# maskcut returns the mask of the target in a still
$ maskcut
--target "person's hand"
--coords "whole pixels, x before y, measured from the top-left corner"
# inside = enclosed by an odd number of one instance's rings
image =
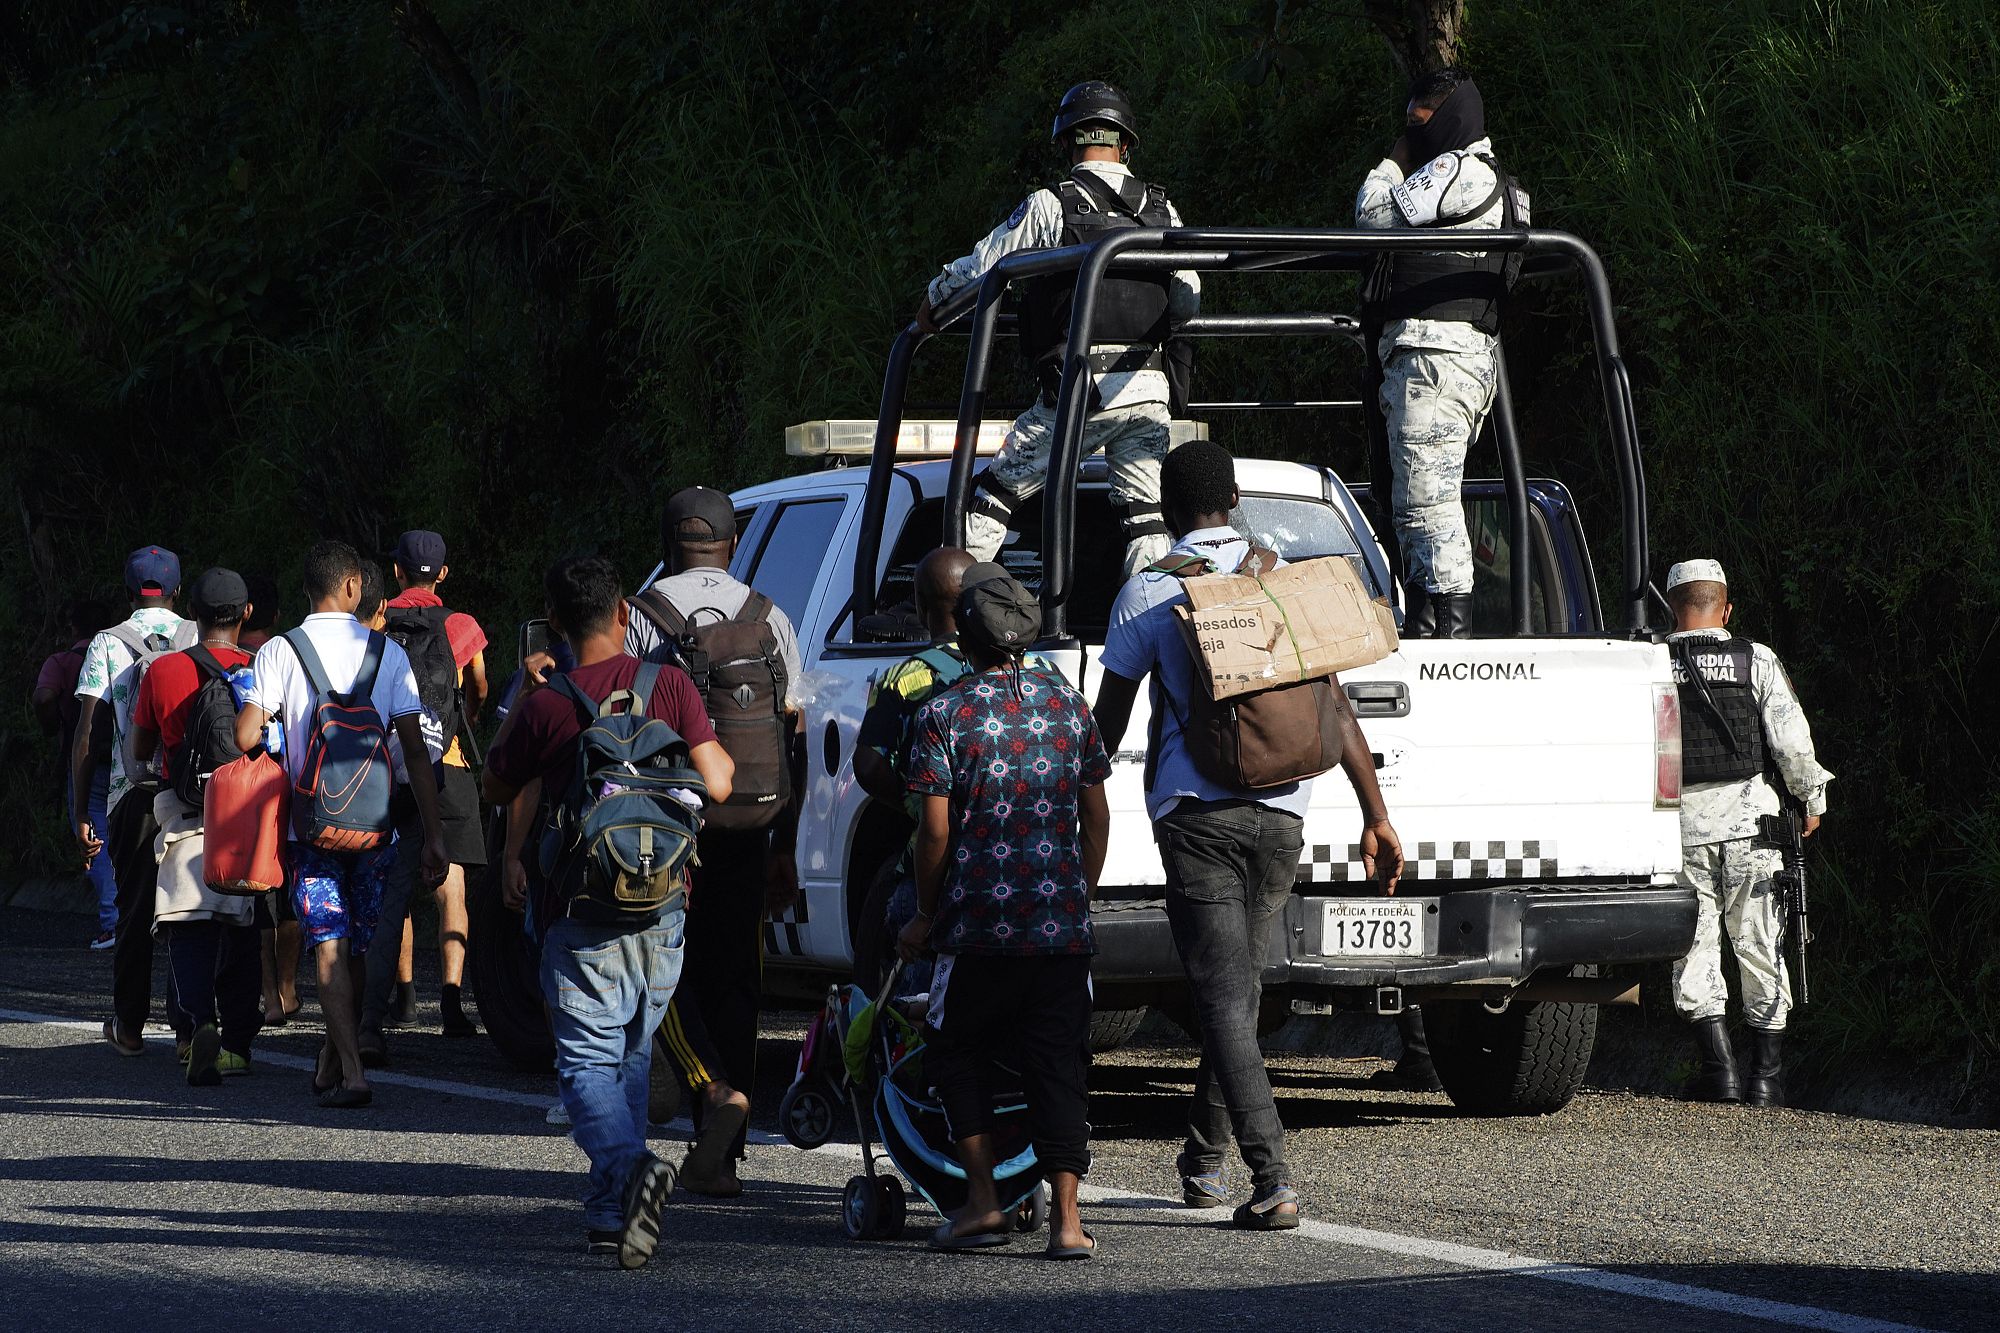
[[[929,946],[932,924],[931,918],[919,912],[900,932],[897,941],[897,953],[905,963],[914,963],[921,961],[930,951]]]
[[[1801,834],[1802,838],[1811,838],[1820,826],[1822,816],[1809,814],[1804,819]]]
[[[521,688],[522,696],[547,685],[550,677],[554,674],[557,665],[551,653],[545,651],[529,654],[522,662],[523,675]]]
[[[773,850],[766,860],[765,910],[768,917],[775,918],[796,904],[800,895],[795,850]]]
[[[1404,869],[1404,858],[1400,839],[1386,818],[1365,824],[1360,841],[1365,874],[1380,882],[1384,896],[1393,896]]]
[[[927,296],[913,316],[913,322],[918,331],[926,335],[936,335],[940,330],[935,322],[932,304]]]
[[[104,845],[89,820],[80,820],[75,827],[75,834],[78,848],[83,858],[83,867],[87,872]]]
[[[1389,150],[1387,156],[1398,165],[1406,178],[1413,168],[1412,157],[1414,151],[1409,143],[1407,135],[1399,135]]]
[[[504,905],[510,910],[519,912],[525,908],[527,893],[527,874],[525,865],[517,858],[510,858],[504,864],[502,874],[502,896]]]
[[[451,863],[441,834],[426,834],[421,855],[421,871],[426,888],[434,888],[443,883],[449,872]]]

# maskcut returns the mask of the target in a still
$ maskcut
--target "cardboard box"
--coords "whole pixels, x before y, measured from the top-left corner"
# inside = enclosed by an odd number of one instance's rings
[[[1185,581],[1189,602],[1175,609],[1212,698],[1219,700],[1284,684],[1313,679],[1376,662],[1395,650],[1399,642],[1389,604],[1371,598],[1358,573],[1345,557],[1329,557],[1285,565],[1260,579],[1234,574],[1205,575]]]

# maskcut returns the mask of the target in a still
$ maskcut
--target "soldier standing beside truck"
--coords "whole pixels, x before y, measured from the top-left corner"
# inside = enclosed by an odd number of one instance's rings
[[[1469,637],[1474,585],[1472,551],[1460,495],[1466,457],[1494,402],[1500,302],[1520,260],[1500,253],[1386,253],[1363,284],[1363,315],[1379,325],[1380,390],[1392,481],[1390,513],[1405,568],[1405,637]],[[1528,197],[1496,162],[1477,85],[1461,71],[1446,68],[1420,77],[1412,86],[1405,128],[1388,155],[1366,176],[1356,201],[1356,226],[1371,229],[1494,229],[1529,225]]]
[[[1786,796],[1803,806],[1802,836],[1814,833],[1826,808],[1825,785],[1833,776],[1816,761],[1810,728],[1785,670],[1770,647],[1729,633],[1731,611],[1723,568],[1714,560],[1690,560],[1672,566],[1665,590],[1678,627],[1669,637],[1680,701],[1683,754],[1681,817],[1684,854],[1682,881],[1697,890],[1699,914],[1693,947],[1673,968],[1676,1008],[1694,1024],[1702,1067],[1693,1093],[1698,1100],[1783,1105],[1782,1042],[1793,997],[1782,948],[1785,924],[1777,883],[1784,852],[1760,836],[1760,819],[1779,814]],[[1747,1081],[1739,1076],[1724,1016],[1728,995],[1720,957],[1721,934],[1726,928],[1737,962],[1743,1009],[1753,1036],[1753,1058]]]
[[[1127,539],[1125,573],[1129,577],[1165,553],[1169,543],[1160,508],[1160,464],[1170,447],[1170,394],[1165,345],[1169,329],[1199,310],[1199,277],[1190,270],[1165,275],[1136,274],[1107,277],[1099,293],[1090,359],[1093,382],[1083,444],[1085,455],[1102,447],[1109,457],[1111,498]],[[1126,164],[1137,138],[1134,111],[1125,96],[1109,84],[1092,80],[1069,89],[1059,107],[1051,139],[1068,147],[1072,166],[1068,178],[1030,195],[968,255],[952,262],[932,281],[914,321],[923,332],[937,332],[931,313],[954,294],[978,281],[1003,257],[1021,251],[1091,243],[1118,229],[1181,226],[1179,215],[1161,187],[1140,182]],[[1041,398],[1014,422],[998,455],[976,478],[967,521],[967,547],[977,561],[995,560],[1016,509],[1044,486],[1054,437],[1057,399],[1066,353],[1074,275],[1065,272],[1028,281],[1018,317],[1022,350],[1039,382]]]

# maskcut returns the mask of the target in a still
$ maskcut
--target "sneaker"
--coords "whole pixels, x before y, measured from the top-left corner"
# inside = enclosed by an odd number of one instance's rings
[[[586,1253],[590,1255],[615,1255],[620,1252],[622,1235],[622,1229],[604,1229],[590,1228],[586,1234]]]
[[[545,1116],[545,1123],[551,1127],[569,1128],[572,1123],[568,1112],[564,1103],[559,1098],[550,1107]]]
[[[245,1076],[251,1073],[251,1061],[248,1055],[240,1054],[224,1049],[217,1054],[216,1067],[220,1075],[227,1077]]]
[[[1181,1174],[1183,1204],[1190,1208],[1204,1209],[1228,1206],[1228,1193],[1223,1169],[1219,1167],[1211,1171],[1193,1174]]]
[[[104,931],[93,938],[87,947],[92,951],[105,951],[115,947],[116,940],[115,931]]]
[[[186,1082],[191,1086],[202,1087],[220,1086],[221,1081],[218,1060],[220,1049],[220,1035],[217,1026],[211,1023],[202,1025],[195,1031],[189,1044],[190,1056],[187,1068]]]
[[[675,1173],[672,1167],[648,1152],[636,1164],[624,1190],[624,1222],[618,1250],[619,1266],[627,1271],[643,1267],[655,1252],[659,1240],[661,1207],[674,1189]]]
[[[1235,1210],[1232,1221],[1238,1228],[1264,1231],[1296,1229],[1300,1220],[1299,1196],[1290,1185],[1279,1184],[1258,1189],[1252,1199]]]

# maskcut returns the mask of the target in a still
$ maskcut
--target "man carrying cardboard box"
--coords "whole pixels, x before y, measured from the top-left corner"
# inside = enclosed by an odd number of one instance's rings
[[[1187,702],[1207,694],[1206,678],[1181,622],[1190,598],[1178,572],[1192,556],[1217,573],[1235,573],[1252,556],[1252,544],[1229,525],[1239,499],[1231,456],[1215,444],[1195,440],[1169,454],[1162,468],[1163,510],[1177,542],[1167,558],[1129,580],[1113,605],[1102,661],[1104,676],[1094,710],[1108,751],[1117,753],[1140,682],[1151,674],[1154,725],[1148,756],[1147,802],[1167,877],[1166,900],[1172,932],[1186,970],[1202,1041],[1188,1137],[1178,1161],[1184,1200],[1191,1207],[1227,1206],[1224,1159],[1232,1132],[1253,1178],[1254,1195],[1235,1210],[1234,1222],[1249,1230],[1296,1228],[1301,1210],[1284,1155],[1282,1128],[1257,1039],[1262,967],[1272,926],[1296,883],[1310,780],[1258,787],[1224,785],[1195,758]],[[1337,686],[1325,693],[1340,744],[1339,761],[1354,785],[1365,821],[1359,842],[1369,871],[1392,894],[1404,864],[1400,844],[1386,814],[1367,745]]]

